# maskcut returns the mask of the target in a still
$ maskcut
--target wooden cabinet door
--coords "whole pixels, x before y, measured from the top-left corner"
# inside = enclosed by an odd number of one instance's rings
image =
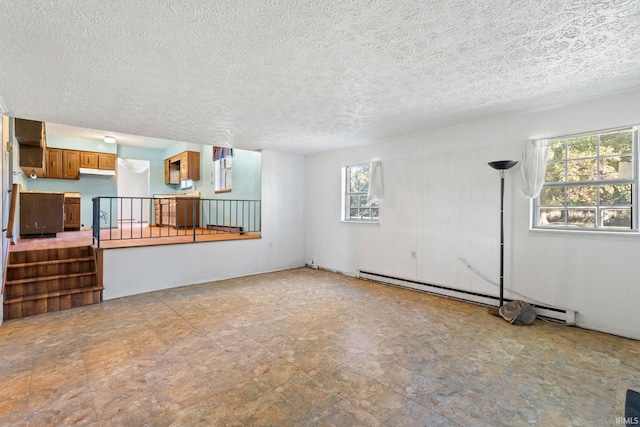
[[[98,153],[98,168],[104,170],[115,170],[116,157],[115,154],[102,153]]]
[[[62,177],[65,179],[79,179],[80,153],[79,151],[69,150],[63,150],[63,158]]]
[[[45,151],[45,165],[44,178],[53,178],[62,179],[62,168],[63,164],[62,155],[63,150],[51,148],[47,148]]]
[[[65,229],[79,229],[81,225],[80,212],[80,203],[76,202],[75,200],[71,202],[65,202],[69,199],[65,199],[64,210],[65,215],[64,226]]]
[[[189,179],[189,173],[188,152],[185,152],[180,155],[180,180],[184,180]]]
[[[64,197],[63,193],[31,193],[25,192],[20,194],[20,235],[51,235],[63,231]]]
[[[80,154],[80,167],[85,168],[98,169],[98,153],[81,151]]]
[[[188,165],[189,171],[187,179],[200,180],[200,153],[198,152],[189,151],[187,153]]]

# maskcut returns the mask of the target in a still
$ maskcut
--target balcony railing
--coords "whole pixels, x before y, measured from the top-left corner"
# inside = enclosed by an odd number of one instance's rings
[[[261,235],[261,200],[251,200],[205,199],[187,197],[93,197],[93,216],[92,220],[93,242],[99,248],[102,241],[145,239],[176,237],[190,236],[194,242],[201,236],[222,235]]]

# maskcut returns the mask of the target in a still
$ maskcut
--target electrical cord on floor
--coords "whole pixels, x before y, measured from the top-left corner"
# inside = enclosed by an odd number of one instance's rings
[[[509,292],[525,299],[535,307],[536,305],[545,306],[556,309],[561,310],[572,310],[567,308],[562,307],[552,306],[524,295],[513,290],[509,289]],[[467,260],[463,258],[458,258],[468,269],[481,278],[487,282],[497,287],[501,286],[494,282],[472,266]],[[572,324],[562,322],[539,316],[538,317],[539,319],[547,323],[558,326],[572,326]]]

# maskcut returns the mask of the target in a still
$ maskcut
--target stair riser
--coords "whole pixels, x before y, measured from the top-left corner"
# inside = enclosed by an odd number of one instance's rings
[[[25,251],[11,252],[9,255],[9,264],[19,264],[33,262],[39,262],[58,259],[77,258],[93,256],[91,247],[70,247],[68,248],[60,248]]]
[[[26,279],[41,277],[52,276],[64,274],[84,273],[95,272],[95,265],[93,261],[88,262],[63,263],[49,265],[27,266],[16,268],[7,268],[7,281]]]
[[[84,247],[68,248],[63,248],[41,249],[30,251],[25,251],[11,252],[9,255],[9,264],[23,264],[29,262],[36,262],[47,261],[55,259],[78,258],[93,256],[92,248],[89,246],[82,246]]]
[[[91,287],[96,285],[96,279],[95,275],[88,275],[79,277],[49,280],[18,284],[11,284],[7,283],[5,286],[5,299],[23,296],[30,296],[40,294],[45,294],[48,292],[54,292],[64,290],[77,289],[85,287]]]
[[[59,296],[49,297],[45,297],[28,301],[23,301],[4,305],[4,320],[12,319],[50,312],[73,308],[102,302],[101,301],[101,291],[89,291],[74,294],[70,294]]]

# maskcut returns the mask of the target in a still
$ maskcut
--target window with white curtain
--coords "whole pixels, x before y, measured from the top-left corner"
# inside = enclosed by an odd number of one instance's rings
[[[548,155],[543,187],[538,198],[534,199],[533,208],[533,227],[538,229],[630,232],[638,231],[637,196],[638,175],[637,171],[638,131],[637,127],[630,127],[549,139],[548,144]]]
[[[371,200],[370,191],[372,167],[371,163],[353,165],[342,168],[342,192],[343,196],[342,211],[342,221],[365,222],[379,222],[379,199]]]

